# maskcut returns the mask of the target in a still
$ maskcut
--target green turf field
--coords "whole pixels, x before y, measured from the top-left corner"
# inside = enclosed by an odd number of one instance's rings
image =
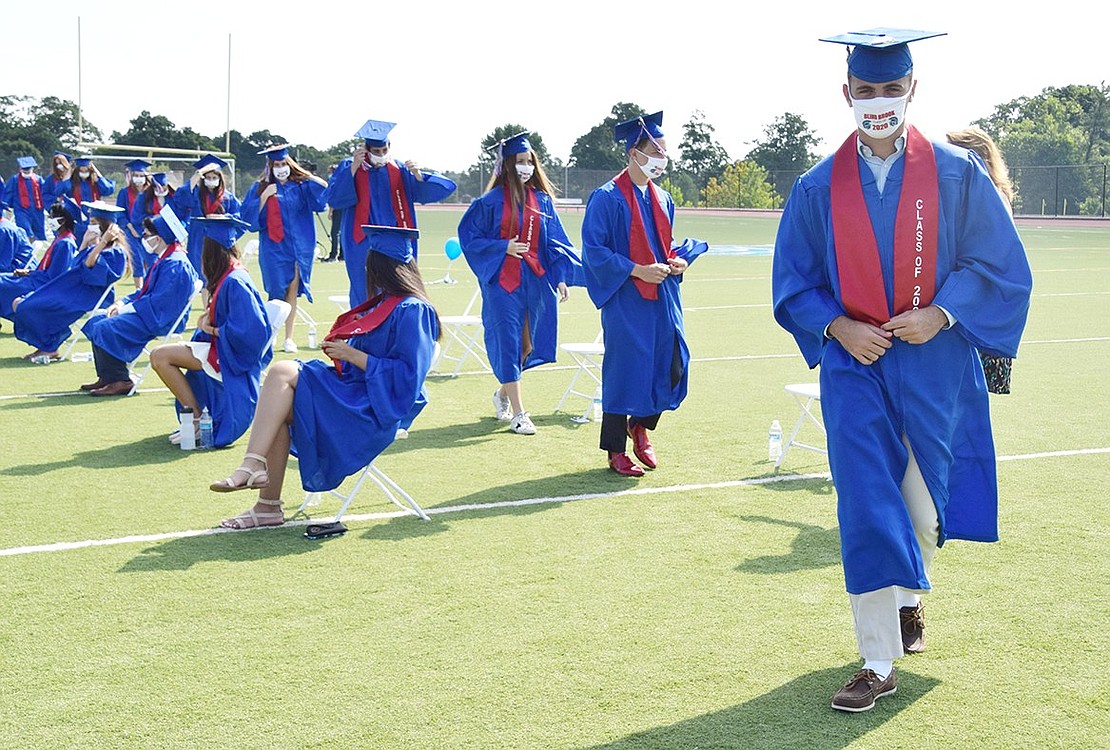
[[[1107,480],[1110,476],[1110,432],[1104,385],[1110,355],[1110,228],[1022,227],[1035,275],[1033,308],[1010,396],[992,397],[1000,480],[1002,541],[992,545],[953,542],[938,554],[928,609],[928,651],[899,662],[899,691],[866,714],[845,715],[828,708],[831,695],[856,668],[855,644],[839,561],[835,500],[822,455],[793,450],[776,476],[767,460],[767,426],[777,417],[788,430],[799,412],[782,386],[816,379],[771,317],[768,255],[705,255],[687,271],[683,292],[692,357],[690,396],[679,411],[665,415],[654,438],[661,468],[636,481],[606,471],[595,424],[578,425],[553,410],[570,377],[569,360],[525,374],[523,393],[540,432],[518,437],[492,418],[490,374],[429,379],[430,404],[405,440],[386,450],[378,465],[431,511],[432,522],[403,515],[371,486],[350,507],[346,537],[307,542],[301,525],[255,532],[207,533],[217,521],[248,506],[248,494],[216,495],[206,487],[238,465],[246,439],[223,451],[184,453],[165,440],[174,425],[172,399],[152,374],[137,397],[100,399],[69,393],[94,378],[92,362],[24,363],[8,322],[0,333],[0,612],[0,748],[549,748],[627,750],[643,748],[1109,748],[1110,680],[1106,677]],[[771,245],[775,220],[682,215],[675,232],[729,245]],[[423,275],[438,280],[449,270],[442,251],[460,212],[428,209],[421,213]],[[600,322],[583,289],[574,289],[560,320],[561,341],[592,341]],[[325,330],[340,309],[326,298],[347,290],[341,264],[317,264],[311,313]],[[428,287],[442,315],[462,313],[476,286],[462,259],[449,269],[457,284]],[[284,488],[287,504],[301,501],[294,462]],[[565,214],[568,233],[577,238],[582,215]],[[335,512],[329,499],[315,513]]]

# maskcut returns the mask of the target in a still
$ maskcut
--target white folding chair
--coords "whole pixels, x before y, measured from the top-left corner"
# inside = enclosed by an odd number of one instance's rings
[[[480,296],[480,289],[476,289],[462,315],[440,316],[441,331],[449,337],[446,344],[440,349],[439,355],[432,363],[432,371],[444,374],[438,367],[443,360],[456,362],[456,367],[450,376],[455,377],[460,373],[466,360],[472,358],[476,360],[482,372],[493,372],[487,361],[487,354],[482,342],[483,324],[480,316],[471,313]],[[451,354],[455,343],[463,349],[459,355]]]
[[[177,332],[179,327],[188,317],[194,301],[204,287],[203,279],[195,279],[193,290],[182,311],[164,336],[160,338],[147,343],[143,348],[139,356],[129,366],[133,385],[127,395],[134,395],[152,367],[149,357],[155,346],[168,343],[172,340],[182,339],[182,334]],[[135,364],[144,353],[148,359],[144,369],[137,374],[133,371]]]
[[[318,506],[323,495],[331,494],[343,500],[342,505],[332,521],[338,523],[367,479],[373,481],[391,502],[403,510],[425,520],[430,520],[427,514],[411,496],[372,462],[362,470],[350,491],[345,494],[337,490],[331,490],[325,493],[313,492],[306,493],[305,499],[291,518],[308,517],[306,508]]]
[[[271,323],[271,338],[266,348],[272,348],[276,340],[277,334],[281,329],[291,311],[291,306],[283,300],[272,299],[264,303]]]
[[[328,300],[339,306],[342,311],[345,312],[350,309],[350,299],[348,295],[329,295]]]
[[[105,303],[109,295],[113,292],[114,284],[107,287],[93,308],[80,316],[71,327],[71,332],[75,328],[76,332],[60,355],[59,359],[64,360],[70,357],[75,346],[81,339],[86,339],[81,330],[81,325],[82,321],[86,320],[94,314],[106,309]],[[82,361],[87,361],[92,358],[91,350]]]
[[[589,415],[596,391],[601,387],[601,365],[604,354],[603,331],[599,331],[593,342],[565,343],[560,346],[560,350],[565,352],[574,360],[576,367],[573,375],[555,410],[557,412],[561,411],[568,398],[574,396],[586,399],[588,403],[581,416],[572,417],[573,421],[582,423],[590,421]],[[593,389],[589,392],[577,390],[579,381],[583,376],[587,377],[586,388],[592,383]]]
[[[822,436],[826,435],[823,423],[812,411],[820,402],[820,387],[818,383],[804,383],[786,385],[784,390],[792,395],[799,406],[801,411],[788,439],[783,446],[782,452],[775,464],[776,469],[783,463],[791,447],[808,450],[827,455],[827,449],[801,442],[797,438],[799,431],[806,422],[810,422],[820,430]]]

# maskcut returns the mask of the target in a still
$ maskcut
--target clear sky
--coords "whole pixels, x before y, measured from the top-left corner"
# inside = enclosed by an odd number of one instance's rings
[[[823,140],[821,151],[831,152],[852,128],[851,116],[839,93],[845,70],[843,47],[816,41],[821,36],[879,26],[948,31],[948,36],[913,45],[918,90],[908,118],[934,138],[990,113],[995,105],[1054,86],[1110,80],[1105,5],[1089,1],[1009,7],[996,19],[989,4],[947,0],[849,4],[830,1],[735,3],[715,1],[616,3],[603,0],[564,0],[553,3],[420,0],[384,3],[318,1],[268,4],[273,14],[256,16],[260,3],[196,3],[54,0],[6,3],[1,93],[78,99],[78,16],[81,28],[81,100],[86,118],[106,133],[127,130],[129,120],[145,109],[209,136],[223,133],[227,122],[228,40],[231,36],[231,127],[245,133],[263,129],[324,149],[351,136],[367,118],[396,121],[393,155],[439,169],[463,169],[476,160],[481,139],[499,125],[514,121],[540,133],[551,153],[565,160],[576,138],[601,121],[618,100],[665,112],[664,129],[675,147],[692,112],[700,109],[733,159],[744,156],[769,123],[787,111],[802,115]],[[296,9],[296,16],[276,13],[286,6]]]

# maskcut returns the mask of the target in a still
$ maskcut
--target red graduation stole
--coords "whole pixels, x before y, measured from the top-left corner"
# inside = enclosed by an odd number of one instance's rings
[[[510,293],[519,288],[521,281],[521,261],[526,262],[537,277],[542,277],[546,273],[538,256],[540,236],[539,219],[541,215],[535,190],[526,187],[526,199],[522,214],[527,217],[523,231],[523,240],[529,247],[522,257],[518,257],[506,254],[499,275],[500,286],[506,291]],[[503,206],[500,233],[501,239],[511,240],[515,237],[519,237],[522,231],[517,212],[513,209],[511,192],[503,189]]]
[[[357,171],[355,177],[355,186],[357,199],[353,232],[355,241],[360,243],[366,238],[361,226],[370,224],[370,186],[369,182],[370,168],[364,163]],[[402,228],[414,228],[408,209],[409,204],[401,171],[393,160],[386,163],[389,177],[390,191],[394,205],[394,212],[397,219],[395,226]]]
[[[224,214],[225,210],[222,203],[224,192],[222,188],[218,192],[214,194],[210,191],[206,191],[204,198],[203,212],[205,216],[216,214]]]
[[[267,200],[266,214],[266,225],[267,235],[272,242],[279,243],[284,239],[284,229],[278,197],[276,193]]]
[[[154,195],[152,198],[152,215],[158,215],[162,208],[162,202],[158,196]]]
[[[220,279],[211,295],[207,309],[208,319],[208,324],[214,328],[217,327],[216,316],[216,303],[218,295],[225,281],[232,272],[243,267],[239,260],[233,258],[228,269]],[[216,372],[220,373],[220,367],[218,359],[218,347],[214,336],[207,357],[208,361]]]
[[[620,191],[629,207],[631,216],[629,243],[629,257],[634,262],[641,265],[649,265],[657,262],[649,242],[639,205],[637,191],[626,169],[615,178],[614,183]],[[660,245],[668,259],[674,257],[672,229],[669,217],[664,210],[656,188],[650,180],[648,188],[657,235]],[[633,281],[643,299],[654,300],[658,299],[658,286],[633,277]]]
[[[167,258],[180,247],[179,243],[175,242],[168,245],[166,249],[159,256],[152,265],[145,278],[142,286],[139,292],[135,299],[140,298],[146,291],[150,284],[154,269],[156,268],[161,261]]]
[[[27,178],[17,175],[18,189],[18,194],[21,207],[25,209],[31,206],[30,200],[33,195],[34,207],[38,210],[43,210],[43,202],[40,182],[32,176]],[[26,183],[28,180],[31,183],[32,189],[29,197]]]
[[[935,291],[939,218],[939,191],[935,157],[931,143],[912,125],[906,131],[905,164],[903,182],[896,215],[894,241],[894,315],[931,304]],[[857,137],[854,132],[835,153],[832,170],[831,199],[834,243],[842,303],[850,317],[879,327],[890,319],[877,242],[864,198],[859,173]]]
[[[384,322],[405,296],[401,295],[384,295],[380,294],[340,315],[323,341],[343,340],[373,331]],[[339,360],[333,360],[337,374],[341,374],[343,362]]]
[[[58,241],[66,237],[73,237],[72,232],[64,232],[61,234],[57,235],[43,256],[36,268],[36,270],[45,270],[49,267],[53,250]]]
[[[91,176],[87,183],[90,190],[91,198],[92,201],[99,201],[100,197],[98,186],[94,179]],[[82,189],[80,189],[80,180],[79,183],[79,189],[73,191],[74,195],[74,199],[79,205],[83,205],[83,201],[82,198],[84,193]]]
[[[137,198],[138,198],[139,192],[133,185],[128,187],[126,194],[126,200],[128,213],[129,215]]]

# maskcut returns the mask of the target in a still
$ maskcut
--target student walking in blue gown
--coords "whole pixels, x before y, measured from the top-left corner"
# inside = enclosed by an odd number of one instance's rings
[[[17,159],[18,171],[4,186],[3,202],[13,210],[16,224],[22,228],[32,239],[46,241],[46,236],[44,223],[45,211],[49,206],[44,195],[44,181],[34,170],[39,166],[33,157],[25,156]]]
[[[471,204],[458,225],[458,235],[466,260],[478,279],[482,295],[482,318],[486,350],[495,376],[501,385],[493,395],[496,418],[510,423],[510,431],[524,435],[535,434],[535,426],[524,408],[521,381],[522,371],[556,360],[557,343],[558,303],[568,299],[568,284],[581,274],[581,264],[556,213],[553,200],[554,190],[524,132],[497,144],[497,166],[485,193]]]
[[[149,168],[153,165],[145,159],[135,159],[125,164],[124,185],[116,194],[116,205],[124,210],[127,219],[125,227],[132,250],[132,265],[141,269],[139,277],[135,278],[136,288],[142,285],[141,277],[145,275],[147,261],[141,244],[142,234],[142,225],[132,224],[132,212],[135,205],[146,190],[150,182]]]
[[[414,256],[415,230],[365,226],[370,248],[366,271],[368,301],[339,316],[321,348],[331,360],[277,362],[267,375],[242,464],[228,477],[211,485],[213,492],[259,489],[257,502],[240,515],[221,521],[221,526],[239,529],[283,524],[281,495],[289,454],[297,455],[302,487],[308,491],[326,491],[338,487],[346,477],[368,465],[394,440],[399,426],[410,423],[426,401],[424,383],[439,334],[439,318],[428,300]]]
[[[84,155],[76,157],[69,181],[63,186],[64,194],[70,197],[80,205],[105,200],[115,192],[115,182],[102,175],[90,156]],[[87,245],[96,242],[96,237],[86,237],[87,221],[78,224],[75,233],[81,250]]]
[[[68,155],[60,151],[55,151],[52,157],[50,174],[43,176],[43,199],[47,212],[56,203],[61,196],[69,194],[71,187],[71,163]]]
[[[187,226],[191,218],[222,214],[240,217],[241,203],[227,186],[224,171],[229,165],[226,161],[212,154],[206,154],[194,163],[195,173],[191,179],[188,189],[182,188],[175,193],[174,210]],[[203,233],[190,234],[187,246],[187,251],[189,259],[197,273],[203,275],[202,252],[204,241]]]
[[[289,155],[287,143],[262,150],[267,157],[267,164],[260,179],[249,189],[240,209],[241,218],[250,224],[250,230],[258,232],[260,265],[263,285],[269,299],[283,300],[290,305],[291,311],[285,322],[283,351],[296,352],[297,346],[293,339],[298,297],[303,295],[312,303],[310,284],[316,249],[316,229],[313,214],[326,208],[324,195],[327,185],[323,180],[304,169]]]

